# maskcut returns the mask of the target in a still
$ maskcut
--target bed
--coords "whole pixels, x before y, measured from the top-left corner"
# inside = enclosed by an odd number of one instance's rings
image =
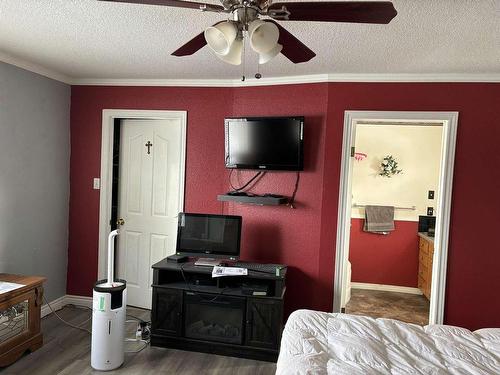
[[[347,375],[367,374],[371,375],[386,374],[489,374],[500,374],[500,328],[482,329],[472,332],[464,328],[440,325],[419,326],[389,319],[377,319],[346,314],[336,314],[305,310],[298,310],[291,314],[284,329],[277,366],[277,375],[310,374],[324,374]]]

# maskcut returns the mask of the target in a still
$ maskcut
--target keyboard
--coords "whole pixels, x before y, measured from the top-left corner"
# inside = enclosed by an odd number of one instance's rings
[[[246,268],[251,271],[267,273],[275,275],[276,271],[277,266],[278,267],[282,268],[286,268],[286,266],[275,264],[265,264],[253,263],[241,262],[237,262],[233,264],[235,267]]]
[[[221,261],[220,259],[206,258],[199,258],[194,262],[195,266],[210,266],[212,267],[217,266],[219,265]]]

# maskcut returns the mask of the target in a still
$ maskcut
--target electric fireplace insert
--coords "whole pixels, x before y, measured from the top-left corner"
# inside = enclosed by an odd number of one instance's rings
[[[215,341],[234,344],[242,344],[243,340],[244,315],[245,298],[208,294],[185,292],[185,337],[210,341]]]

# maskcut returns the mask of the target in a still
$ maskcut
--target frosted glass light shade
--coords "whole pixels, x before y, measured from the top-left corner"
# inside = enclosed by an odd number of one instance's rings
[[[268,52],[262,53],[259,54],[259,64],[264,64],[270,61],[271,60],[280,53],[283,47],[281,44],[276,44],[276,46]]]
[[[216,52],[216,56],[223,61],[230,64],[235,65],[240,65],[242,61],[243,40],[241,39],[235,39],[230,48],[228,53],[224,55],[218,54]]]
[[[218,24],[207,28],[204,33],[205,39],[209,47],[216,53],[222,55],[228,54],[231,47],[236,38],[238,33],[238,29],[236,25],[232,22],[227,21]]]
[[[265,53],[271,50],[276,47],[279,37],[279,30],[277,26],[271,22],[267,22],[257,19],[250,24],[248,29],[250,44],[253,50],[258,53]]]

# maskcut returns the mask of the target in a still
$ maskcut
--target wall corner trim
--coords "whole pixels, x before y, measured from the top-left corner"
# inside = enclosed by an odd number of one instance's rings
[[[72,80],[71,78],[65,75],[51,69],[45,67],[41,65],[27,61],[22,59],[5,53],[0,51],[0,62],[3,62],[7,64],[12,65],[17,67],[40,75],[66,84],[71,84]]]

